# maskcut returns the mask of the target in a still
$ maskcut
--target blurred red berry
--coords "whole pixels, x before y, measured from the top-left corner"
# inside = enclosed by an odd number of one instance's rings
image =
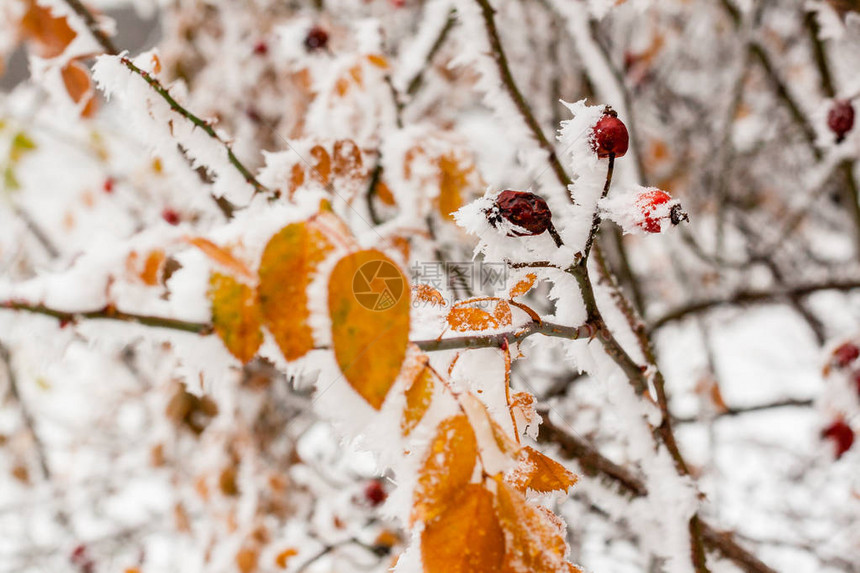
[[[111,176],[104,180],[103,187],[103,191],[106,193],[110,194],[113,192],[114,188],[114,180]]]
[[[639,194],[636,200],[636,205],[642,215],[642,219],[636,224],[642,229],[649,233],[659,233],[661,229],[660,217],[655,217],[654,213],[658,206],[670,202],[672,199],[670,195],[664,191],[657,189],[649,189]]]
[[[77,567],[77,570],[81,573],[92,573],[95,568],[95,563],[89,554],[86,545],[82,544],[78,544],[72,551],[69,557],[71,564]]]
[[[496,209],[489,217],[490,223],[495,227],[499,222],[499,218],[503,218],[515,225],[522,228],[525,232],[514,232],[514,236],[531,236],[538,235],[548,230],[552,225],[552,215],[545,200],[539,196],[530,192],[506,190],[499,193],[495,200]]]
[[[383,503],[387,498],[387,494],[380,480],[372,480],[365,486],[364,495],[367,501],[374,507],[375,507]]]
[[[168,224],[173,225],[178,225],[180,221],[180,217],[178,213],[174,210],[170,208],[165,208],[162,212],[162,217]]]
[[[613,154],[617,157],[621,157],[625,155],[628,149],[629,141],[629,135],[625,124],[619,119],[614,111],[604,113],[595,125],[592,132],[592,146],[594,150],[600,158],[605,158]]]
[[[309,51],[313,51],[326,48],[329,37],[328,33],[322,28],[318,26],[313,26],[308,32],[304,42],[305,46]]]
[[[253,52],[255,55],[264,56],[268,53],[268,46],[266,42],[261,40],[254,45]]]
[[[849,100],[835,100],[828,113],[827,122],[829,128],[836,136],[836,141],[840,142],[844,139],[846,134],[853,128],[855,112],[853,106]]]
[[[844,368],[848,366],[860,357],[860,348],[855,344],[851,342],[845,342],[835,349],[832,354],[832,363],[839,368]]]
[[[822,431],[822,437],[830,440],[834,443],[836,459],[838,459],[852,447],[854,440],[854,433],[850,426],[843,420],[839,419],[834,422]]]
[[[858,370],[853,372],[851,379],[855,386],[858,396],[860,396],[860,370]]]

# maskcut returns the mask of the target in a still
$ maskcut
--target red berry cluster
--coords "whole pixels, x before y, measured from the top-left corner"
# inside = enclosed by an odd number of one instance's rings
[[[853,128],[855,112],[852,103],[848,100],[835,100],[828,113],[827,122],[829,128],[836,136],[837,143],[843,141],[846,135]]]
[[[860,358],[860,347],[854,341],[846,341],[835,348],[831,353],[829,363],[825,369],[825,373],[829,372],[831,368],[841,371],[848,371],[849,381],[854,385],[856,392],[860,397],[860,366],[858,362]],[[841,458],[853,445],[855,436],[852,427],[840,416],[826,427],[821,433],[822,437],[833,442],[836,459]]]

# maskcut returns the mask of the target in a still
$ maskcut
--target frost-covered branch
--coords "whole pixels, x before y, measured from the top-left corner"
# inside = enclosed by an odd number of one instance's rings
[[[105,51],[106,54],[117,55],[119,51],[109,36],[100,27],[93,13],[79,0],[63,0],[84,22],[88,30],[93,37]]]
[[[561,454],[568,459],[576,460],[581,470],[587,475],[600,478],[613,485],[621,494],[633,497],[643,497],[649,494],[644,481],[638,476],[602,455],[592,444],[555,424],[548,411],[544,410],[540,412],[544,420],[539,429],[538,440],[543,443],[550,443],[558,446]],[[698,527],[703,541],[708,548],[717,552],[747,573],[777,573],[775,571],[737,543],[733,533],[720,531],[706,522],[699,520]]]
[[[216,141],[225,149],[229,161],[249,184],[254,188],[255,193],[278,195],[262,184],[238,158],[234,153],[230,143],[221,138],[210,123],[198,117],[176,101],[171,95],[169,91],[159,80],[137,66],[127,57],[123,56],[119,59],[123,65],[131,71],[139,76],[169,105],[171,110],[180,115],[197,127],[204,131],[207,135]]]
[[[69,324],[81,319],[87,319],[96,320],[103,319],[134,323],[145,326],[170,329],[199,334],[210,334],[212,330],[212,324],[184,321],[171,318],[130,313],[119,310],[112,306],[108,306],[94,310],[73,312],[60,310],[41,304],[33,304],[16,300],[0,301],[0,309],[7,309],[28,312],[52,317],[58,320],[63,324]]]
[[[551,142],[547,139],[513,77],[497,28],[494,15],[495,11],[488,0],[476,0],[481,8],[483,19],[491,49],[491,54],[497,66],[501,82],[538,144],[547,154],[547,159],[556,176],[566,189],[571,181],[560,161]]]
[[[830,290],[837,291],[849,291],[860,288],[860,280],[835,280],[805,285],[793,286],[782,289],[748,290],[742,290],[725,297],[719,297],[693,302],[666,313],[651,323],[650,328],[655,331],[668,324],[721,307],[732,306],[741,306],[751,304],[765,304],[778,303],[795,298],[804,297],[817,292]]]
[[[493,347],[502,347],[504,343],[513,344],[521,342],[530,336],[536,334],[573,340],[595,337],[599,334],[599,330],[592,324],[587,324],[577,327],[566,326],[548,322],[534,322],[519,330],[485,335],[473,335],[416,341],[412,342],[424,351],[436,351],[458,349],[471,349]]]

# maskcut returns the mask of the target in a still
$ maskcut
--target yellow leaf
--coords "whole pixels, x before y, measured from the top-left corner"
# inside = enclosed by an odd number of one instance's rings
[[[438,161],[438,166],[440,170],[438,205],[440,214],[448,220],[453,220],[452,213],[463,206],[464,194],[469,185],[470,177],[474,170],[474,166],[460,160],[453,154],[441,155]]]
[[[309,317],[307,289],[318,266],[333,249],[332,244],[319,229],[304,222],[289,224],[271,238],[264,251],[260,262],[258,293],[264,324],[272,334],[286,360],[296,360],[314,347],[312,332],[308,322]]]
[[[579,571],[564,559],[568,551],[565,539],[563,523],[549,511],[529,503],[521,493],[500,479],[496,479],[497,486],[496,499],[496,511],[502,527],[506,533],[505,560],[505,571],[528,571],[532,573],[556,573],[560,571]]]
[[[528,489],[543,493],[554,491],[568,491],[577,481],[576,475],[569,471],[565,467],[533,448],[525,446],[518,466],[506,479],[511,485],[521,491]]]
[[[209,296],[212,302],[212,318],[214,329],[229,351],[244,364],[251,360],[262,343],[261,318],[256,295],[252,288],[239,282],[231,276],[213,272],[210,278]]]
[[[535,273],[528,273],[525,278],[516,283],[511,289],[509,294],[512,299],[526,294],[533,286],[537,277]]]
[[[452,501],[456,494],[470,483],[477,457],[477,443],[473,430],[465,414],[448,418],[441,423],[435,437],[430,446],[419,475],[413,498],[412,522],[420,520],[428,522],[439,516]]]
[[[255,276],[245,264],[245,263],[238,259],[227,249],[219,246],[207,239],[202,237],[186,237],[185,240],[190,244],[198,248],[212,260],[222,266],[236,274],[248,280],[255,281]]]
[[[387,59],[383,55],[377,54],[368,54],[367,57],[368,61],[379,68],[386,69],[388,68],[388,64]]]
[[[404,436],[408,436],[413,429],[421,420],[431,404],[434,387],[433,377],[430,369],[425,366],[421,369],[413,380],[410,386],[405,390],[406,405],[401,422],[401,428]]]
[[[421,536],[422,559],[425,573],[488,573],[502,570],[505,554],[505,538],[493,506],[493,495],[480,484],[469,484],[462,489],[456,499],[438,519],[427,524]]]
[[[382,252],[372,249],[355,252],[338,261],[330,277],[328,291],[328,305],[332,326],[332,339],[335,358],[347,382],[375,409],[380,409],[391,386],[399,374],[406,354],[409,333],[410,291],[406,277],[393,261]]]

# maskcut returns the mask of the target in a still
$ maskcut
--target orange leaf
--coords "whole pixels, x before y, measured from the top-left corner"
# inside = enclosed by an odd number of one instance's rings
[[[95,112],[96,108],[93,85],[88,70],[76,61],[71,61],[62,68],[61,75],[67,92],[70,97],[76,104],[82,101],[86,101],[82,114],[85,117],[91,117]]]
[[[497,478],[496,509],[499,520],[506,534],[505,563],[507,571],[528,571],[534,573],[556,573],[560,571],[579,571],[564,560],[568,550],[565,539],[563,523],[549,511],[529,503],[521,493]]]
[[[440,425],[436,435],[430,446],[423,465],[420,471],[414,493],[411,521],[431,521],[443,513],[457,493],[470,483],[477,457],[477,444],[473,429],[465,415],[459,415],[445,419]]]
[[[448,324],[455,330],[460,332],[485,330],[510,325],[512,321],[511,309],[507,301],[495,299],[473,299],[454,304],[447,317]],[[477,302],[483,300],[496,300],[496,305],[492,314],[482,309],[464,305]]]
[[[277,566],[282,569],[286,569],[288,563],[291,558],[298,554],[297,549],[293,548],[287,548],[279,553],[276,557],[275,561]]]
[[[212,319],[215,331],[222,340],[229,351],[245,364],[254,357],[263,340],[261,329],[261,318],[256,295],[252,288],[239,282],[231,276],[213,272],[210,278],[209,296],[212,302]]]
[[[421,369],[413,380],[410,386],[405,390],[406,405],[401,422],[401,428],[404,436],[408,436],[414,428],[421,420],[429,407],[431,403],[434,389],[434,384],[431,371],[426,366]]]
[[[528,273],[525,278],[516,283],[511,289],[509,293],[510,298],[515,298],[526,294],[533,286],[537,278],[536,273]]]
[[[235,558],[236,565],[240,573],[252,573],[258,570],[258,553],[256,549],[246,547],[239,550]]]
[[[375,409],[380,409],[391,386],[399,375],[407,350],[409,331],[410,299],[408,282],[403,273],[391,259],[377,249],[354,252],[338,261],[330,277],[328,291],[328,305],[332,326],[332,339],[335,358],[347,382]]]
[[[446,302],[440,292],[433,287],[425,284],[417,284],[412,286],[417,301],[441,306],[445,306]]]
[[[145,261],[143,270],[138,275],[143,282],[150,286],[155,286],[158,282],[159,276],[159,272],[166,257],[163,250],[158,249],[150,252]]]
[[[533,448],[526,446],[523,451],[518,467],[505,479],[513,486],[522,492],[528,489],[538,492],[545,493],[555,491],[568,491],[577,481],[576,475],[569,471],[565,467]]]
[[[330,182],[331,170],[331,159],[327,151],[321,145],[316,145],[310,149],[310,154],[316,161],[313,171],[313,175],[325,186]]]
[[[422,559],[425,573],[487,573],[501,570],[504,562],[505,552],[505,537],[493,507],[493,495],[480,484],[469,484],[462,489],[454,502],[434,521],[428,523],[421,536]]]
[[[511,400],[511,408],[518,427],[521,431],[525,431],[526,427],[531,426],[538,421],[538,416],[535,407],[536,399],[531,393],[525,392],[517,392],[512,395]]]
[[[305,172],[302,166],[297,163],[292,166],[288,189],[289,198],[291,198],[297,189],[303,185],[305,180]]]
[[[489,313],[481,309],[469,307],[454,307],[449,312],[447,319],[448,323],[454,330],[462,332],[473,330],[484,330],[496,327],[496,322],[494,317]]]
[[[212,260],[222,266],[240,276],[251,281],[255,281],[255,276],[245,264],[234,256],[230,251],[225,248],[219,246],[207,239],[202,237],[186,237],[185,240],[192,245],[198,248]]]
[[[509,303],[504,300],[498,301],[495,309],[493,315],[496,320],[498,326],[509,326],[512,322],[512,315]]]
[[[392,206],[396,205],[396,201],[392,191],[384,181],[381,180],[376,183],[375,191],[377,196],[383,204],[388,206]]]
[[[347,139],[335,141],[333,148],[334,170],[335,175],[354,179],[363,176],[363,163],[361,151],[355,142]]]
[[[519,446],[501,427],[491,416],[485,404],[473,395],[469,393],[463,393],[460,398],[460,403],[476,436],[476,441],[485,472],[491,475],[508,470],[515,462],[519,455]]]
[[[314,347],[312,332],[308,323],[309,317],[307,289],[318,266],[333,248],[332,244],[319,229],[304,222],[289,224],[271,238],[265,249],[260,262],[258,293],[264,323],[272,334],[286,360],[296,360]]]
[[[29,0],[28,9],[21,21],[21,28],[23,36],[30,41],[37,47],[36,52],[41,58],[53,58],[59,56],[74,39],[77,34],[69,25],[66,17],[57,17],[53,16],[50,9],[36,4],[35,0]]]

